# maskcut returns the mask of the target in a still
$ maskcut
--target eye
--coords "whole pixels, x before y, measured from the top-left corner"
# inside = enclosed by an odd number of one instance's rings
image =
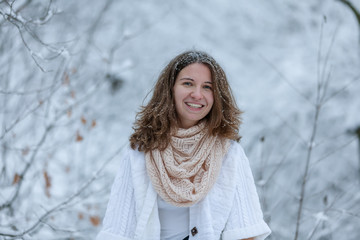
[[[207,90],[212,90],[212,86],[208,85],[204,85],[204,87],[203,88]]]
[[[192,86],[192,83],[190,82],[183,82],[183,85],[186,86]]]

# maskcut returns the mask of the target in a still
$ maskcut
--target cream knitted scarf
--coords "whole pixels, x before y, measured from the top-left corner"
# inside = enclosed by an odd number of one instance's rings
[[[221,168],[223,158],[227,152],[231,142],[227,139],[208,135],[205,122],[202,122],[188,129],[179,129],[176,134],[172,136],[167,148],[162,151],[156,150],[150,151],[145,154],[147,172],[156,191],[162,199],[171,204],[176,206],[185,207],[191,206],[204,198],[214,184],[217,178]]]

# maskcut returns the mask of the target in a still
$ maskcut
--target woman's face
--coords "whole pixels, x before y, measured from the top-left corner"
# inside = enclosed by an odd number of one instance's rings
[[[210,70],[205,64],[197,63],[193,63],[182,69],[179,73],[177,77],[173,88],[173,92],[176,110],[179,122],[179,126],[182,128],[189,128],[197,124],[199,120],[203,119],[210,111],[213,105],[214,100],[213,96],[212,83],[212,78]]]

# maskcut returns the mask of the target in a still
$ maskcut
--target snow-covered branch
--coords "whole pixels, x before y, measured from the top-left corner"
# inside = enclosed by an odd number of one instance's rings
[[[83,184],[76,192],[71,195],[66,199],[45,212],[45,213],[38,218],[38,220],[25,230],[24,230],[20,232],[4,232],[0,230],[0,236],[3,236],[10,237],[5,239],[15,239],[22,238],[26,237],[27,234],[29,234],[34,231],[42,225],[44,225],[49,217],[59,211],[64,209],[65,208],[73,201],[81,195],[95,180],[99,178],[100,175],[104,169],[122,150],[124,146],[123,146],[119,148],[109,157],[109,158],[105,160],[102,166],[95,172],[94,173],[92,177],[85,182]]]

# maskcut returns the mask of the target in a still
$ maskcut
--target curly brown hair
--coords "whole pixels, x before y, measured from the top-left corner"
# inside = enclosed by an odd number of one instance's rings
[[[201,63],[206,65],[211,71],[214,102],[211,110],[205,118],[207,119],[207,127],[210,135],[215,135],[237,141],[240,141],[239,128],[241,121],[240,116],[242,112],[238,108],[233,96],[224,71],[216,61],[211,56],[204,52],[200,51],[187,51],[180,54],[170,61],[170,63],[164,68],[159,77],[153,90],[153,95],[148,104],[141,107],[141,111],[136,115],[136,119],[133,127],[134,131],[130,138],[130,142],[131,148],[146,152],[155,149],[163,150],[167,147],[172,132],[176,130],[179,126],[173,95],[173,89],[176,78],[181,70],[187,66],[194,63]]]

